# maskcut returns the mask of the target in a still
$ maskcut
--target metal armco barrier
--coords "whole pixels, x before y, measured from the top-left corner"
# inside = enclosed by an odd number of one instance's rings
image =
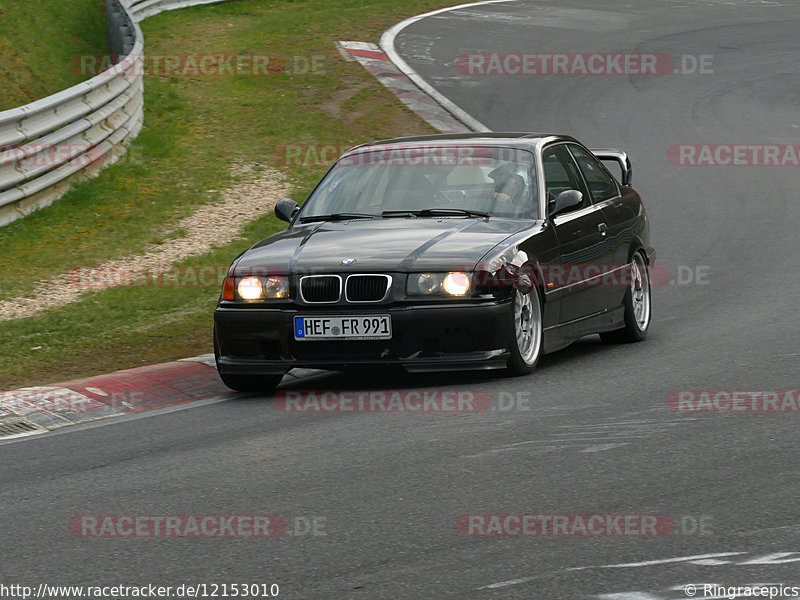
[[[106,0],[106,11],[110,54],[121,55],[119,62],[107,70],[86,81],[50,96],[20,107],[0,112],[0,226],[5,225],[39,208],[49,205],[67,191],[72,181],[93,175],[119,158],[141,129],[143,120],[143,58],[144,40],[138,22],[163,11],[228,0]]]

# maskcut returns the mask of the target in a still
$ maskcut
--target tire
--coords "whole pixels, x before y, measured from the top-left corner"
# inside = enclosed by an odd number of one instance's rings
[[[633,343],[642,341],[646,338],[651,320],[651,288],[648,267],[641,250],[637,250],[632,257],[630,265],[631,271],[631,284],[626,291],[623,301],[625,326],[620,329],[600,334],[602,340],[607,343]]]
[[[514,376],[527,375],[533,371],[542,352],[543,340],[543,326],[541,301],[536,288],[525,294],[517,288],[514,293],[513,308],[511,312],[510,343],[511,356],[507,363],[507,373]]]
[[[283,378],[283,375],[233,375],[220,373],[220,377],[225,385],[233,390],[241,392],[258,392],[269,393],[273,392]]]
[[[220,378],[225,385],[234,391],[245,392],[255,392],[270,393],[274,391],[283,378],[283,374],[275,375],[247,375],[223,374],[219,368],[219,362],[220,354],[215,331],[213,343],[215,360]]]

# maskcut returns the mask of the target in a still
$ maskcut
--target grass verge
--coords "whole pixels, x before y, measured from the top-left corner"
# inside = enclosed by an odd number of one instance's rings
[[[0,111],[16,107],[57,92],[88,78],[73,69],[65,68],[70,62],[70,57],[83,54],[102,54],[107,52],[104,0],[0,0]]]
[[[54,205],[0,229],[1,293],[4,299],[30,293],[41,279],[139,252],[169,235],[168,226],[200,205],[220,199],[220,190],[236,183],[230,166],[239,161],[281,167],[293,187],[292,198],[301,202],[327,167],[283,164],[275,150],[285,144],[355,145],[373,139],[434,132],[357,64],[343,61],[333,45],[338,39],[376,40],[382,31],[403,18],[453,3],[430,0],[279,0],[243,0],[164,13],[143,23],[147,52],[151,56],[189,55],[278,55],[301,66],[317,58],[314,72],[262,76],[148,76],[145,80],[145,127],[127,157],[93,180],[80,183]],[[81,301],[22,320],[0,322],[0,389],[46,383],[209,352],[213,309],[219,292],[217,285],[163,285],[146,287],[126,286],[86,294]],[[240,238],[184,264],[188,265],[226,265],[246,246],[283,228],[271,214],[248,224]]]

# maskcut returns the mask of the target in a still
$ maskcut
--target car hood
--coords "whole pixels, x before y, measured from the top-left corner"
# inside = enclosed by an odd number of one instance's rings
[[[442,218],[381,218],[334,222],[325,222],[295,226],[259,242],[240,257],[235,266],[238,274],[266,269],[270,272],[309,272],[349,270],[355,272],[399,272],[441,270],[470,270],[491,250],[505,239],[517,232],[534,226],[535,222],[510,219]],[[341,262],[345,259],[356,259],[353,264],[346,266]]]

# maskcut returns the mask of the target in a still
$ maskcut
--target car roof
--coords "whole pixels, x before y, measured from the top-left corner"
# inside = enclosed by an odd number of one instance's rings
[[[576,139],[565,135],[545,133],[517,132],[472,132],[470,133],[440,134],[402,137],[371,142],[354,147],[347,151],[345,155],[369,151],[386,145],[413,146],[422,144],[427,145],[435,145],[440,144],[448,146],[466,142],[484,145],[497,146],[509,146],[522,149],[532,150],[544,140],[578,141]]]

